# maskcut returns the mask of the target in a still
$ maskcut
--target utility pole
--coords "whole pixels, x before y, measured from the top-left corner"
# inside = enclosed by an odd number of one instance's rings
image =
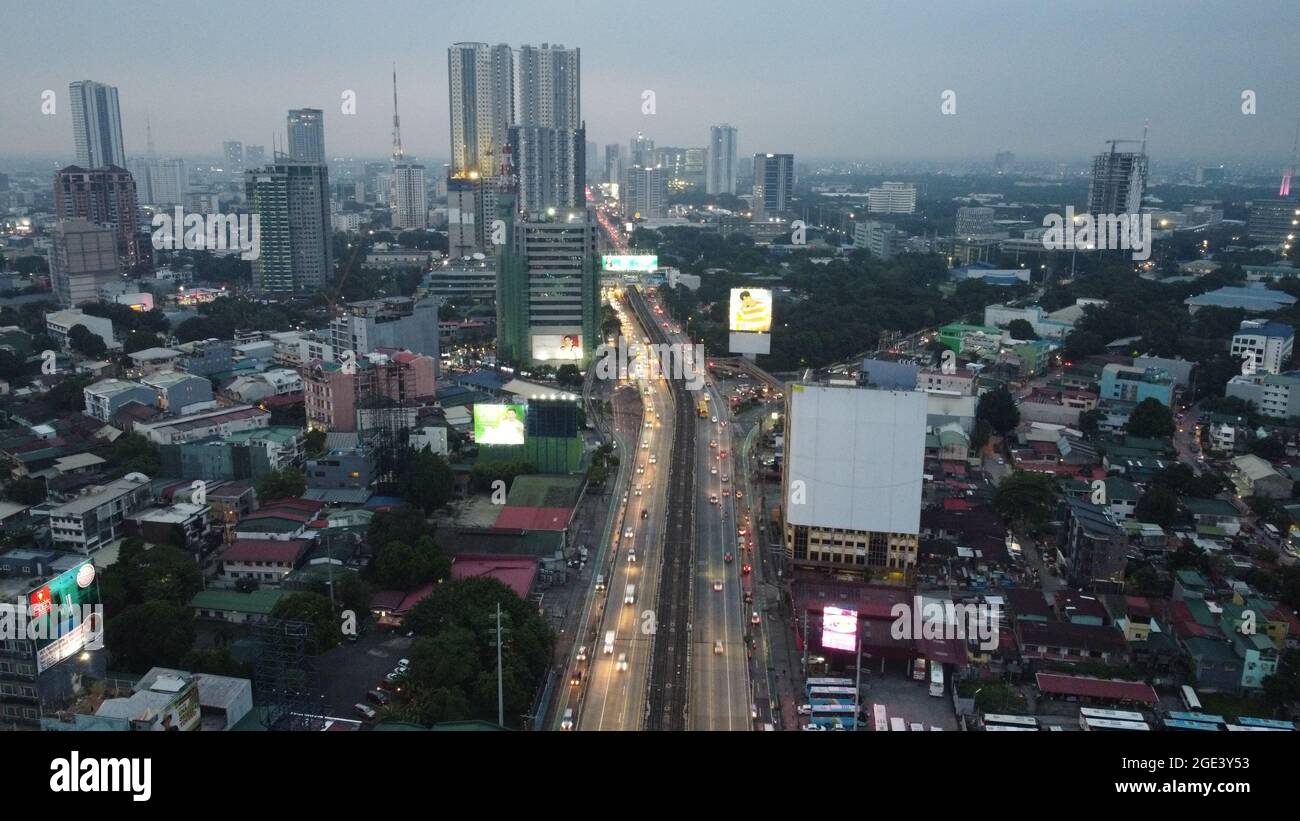
[[[862,650],[861,632],[859,627],[855,623],[856,653],[856,665],[855,688],[854,711],[854,730],[857,731],[860,727],[861,722],[860,717],[861,713],[860,698],[861,676]]]

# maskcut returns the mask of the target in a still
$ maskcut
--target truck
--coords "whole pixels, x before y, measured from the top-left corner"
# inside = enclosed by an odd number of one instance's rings
[[[631,605],[635,603],[635,584],[627,584],[625,589],[624,602],[625,605]]]

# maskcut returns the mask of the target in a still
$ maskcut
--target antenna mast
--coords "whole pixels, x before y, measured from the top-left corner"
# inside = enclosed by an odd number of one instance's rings
[[[393,145],[392,154],[394,163],[400,163],[403,159],[403,151],[401,143],[400,130],[400,120],[398,112],[397,89],[396,68],[394,63],[393,70],[393,98],[394,104],[393,127]]]

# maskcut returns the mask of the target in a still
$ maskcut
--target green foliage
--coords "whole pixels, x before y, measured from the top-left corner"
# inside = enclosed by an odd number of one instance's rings
[[[304,436],[304,447],[306,454],[310,457],[318,456],[324,453],[327,435],[323,430],[309,430]]]
[[[377,551],[392,541],[414,544],[429,531],[429,525],[427,519],[416,507],[404,505],[395,509],[378,511],[373,517],[367,530],[366,541],[373,551]]]
[[[1179,497],[1166,486],[1152,483],[1141,496],[1135,508],[1135,515],[1138,521],[1154,523],[1164,527],[1170,527],[1178,521],[1180,508]]]
[[[265,474],[257,481],[256,492],[259,502],[265,503],[274,500],[300,497],[306,489],[306,481],[303,472],[295,467],[290,466],[279,470],[274,470]]]
[[[1019,424],[1020,414],[1013,397],[1005,386],[1001,386],[980,396],[977,404],[976,413],[977,419],[988,423],[992,430],[1003,436]]]
[[[129,606],[108,620],[105,629],[105,643],[111,654],[113,669],[144,672],[155,666],[178,667],[193,646],[195,638],[193,612],[188,606],[169,601],[155,600]]]
[[[103,339],[80,323],[72,327],[67,334],[69,343],[72,349],[89,358],[98,360],[103,358],[107,351],[107,346]]]
[[[395,541],[387,543],[380,552],[375,563],[375,580],[382,588],[389,589],[408,590],[430,581],[441,581],[450,577],[451,563],[437,546],[431,536],[423,535],[413,545]]]
[[[474,488],[484,492],[490,490],[495,481],[502,480],[508,489],[513,482],[514,478],[520,475],[529,475],[537,473],[537,467],[533,462],[522,461],[496,461],[480,462],[474,466],[471,472],[471,483]]]
[[[45,501],[47,493],[45,483],[42,479],[30,477],[18,477],[9,483],[4,489],[4,497],[10,501],[29,506],[39,504]]]
[[[1048,475],[1016,470],[1005,478],[995,492],[991,503],[994,510],[1008,522],[1014,523],[1017,527],[1040,531],[1048,525],[1055,510],[1058,498],[1058,489],[1054,479]]]
[[[160,454],[157,446],[139,433],[124,434],[112,443],[108,457],[110,464],[123,474],[139,472],[151,477],[157,475],[161,468]]]
[[[1149,438],[1163,439],[1171,437],[1177,428],[1171,409],[1154,398],[1147,398],[1138,404],[1131,414],[1125,431],[1133,436]]]
[[[333,615],[329,599],[325,596],[314,592],[296,592],[281,598],[273,609],[271,615],[275,618],[308,623],[312,626],[307,638],[317,652],[322,652],[338,645],[342,639],[341,624]]]
[[[446,504],[452,499],[455,483],[453,474],[445,458],[426,448],[409,457],[399,476],[399,492],[403,499],[419,508],[427,515]]]
[[[1024,319],[1017,318],[1009,322],[1007,330],[1013,339],[1024,341],[1036,340],[1039,338],[1031,323]]]

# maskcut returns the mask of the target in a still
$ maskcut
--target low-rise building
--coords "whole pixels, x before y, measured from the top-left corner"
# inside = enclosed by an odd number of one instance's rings
[[[1231,478],[1239,496],[1244,498],[1254,496],[1279,500],[1289,500],[1292,495],[1293,481],[1278,471],[1267,461],[1253,454],[1245,454],[1232,459],[1233,470]]]
[[[148,503],[151,495],[149,480],[140,474],[130,474],[105,486],[96,487],[68,502],[52,507],[49,512],[49,524],[52,543],[56,547],[85,554],[99,549],[122,537],[127,518]]]
[[[1153,398],[1167,406],[1172,406],[1175,383],[1168,373],[1162,370],[1153,368],[1141,368],[1110,363],[1103,367],[1100,391],[1101,398],[1141,403],[1148,398]]]
[[[1288,369],[1294,346],[1294,328],[1288,324],[1267,320],[1244,320],[1232,338],[1230,352],[1233,359],[1244,365],[1244,372],[1279,374]]]
[[[66,309],[45,314],[46,333],[66,352],[70,347],[68,336],[74,326],[81,325],[93,334],[100,337],[108,348],[120,347],[114,338],[112,322],[107,318],[92,316],[79,309]]]
[[[153,406],[158,396],[155,391],[137,382],[111,378],[98,381],[83,388],[84,410],[86,415],[106,424],[111,423],[114,417],[123,407],[132,402]]]

